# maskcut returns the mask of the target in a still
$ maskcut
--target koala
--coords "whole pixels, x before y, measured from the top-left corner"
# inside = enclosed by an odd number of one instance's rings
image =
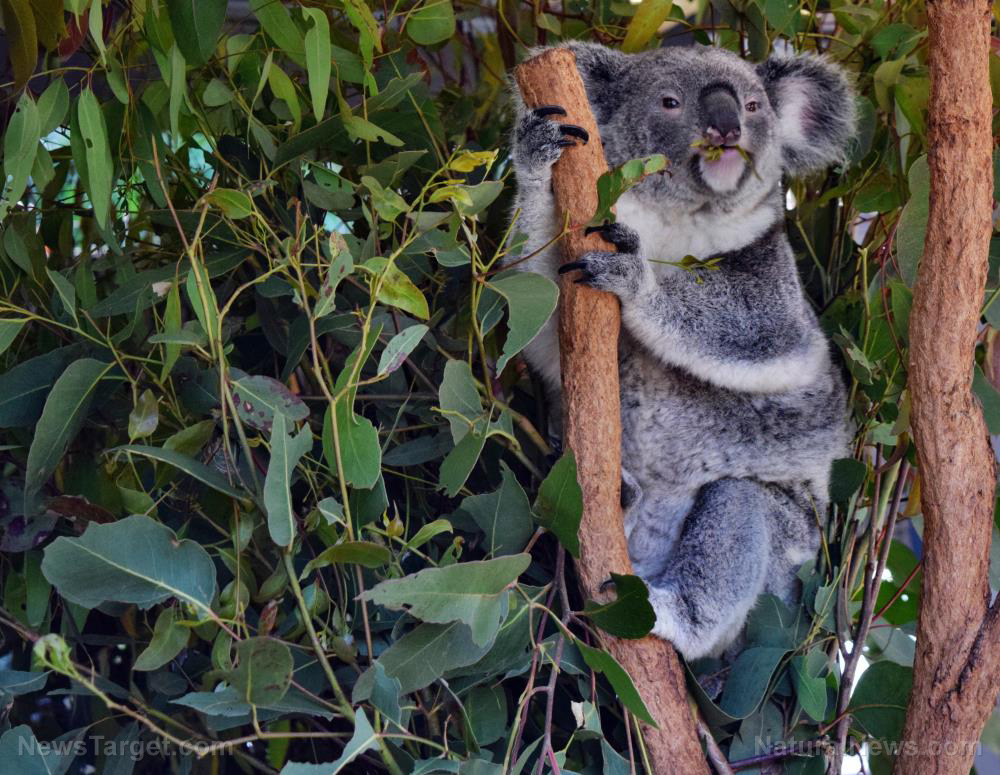
[[[815,55],[775,56],[756,66],[725,50],[709,47],[665,48],[629,55],[595,44],[571,43],[601,135],[590,139],[582,128],[553,120],[566,112],[559,106],[519,107],[510,150],[517,184],[517,229],[528,236],[518,268],[556,278],[559,272],[573,271],[576,281],[618,296],[623,324],[619,347],[623,449],[623,503],[629,551],[635,570],[646,581],[657,617],[653,633],[671,641],[687,659],[719,655],[738,646],[746,617],[762,592],[793,602],[799,596],[797,569],[818,551],[832,461],[846,453],[851,435],[842,376],[803,290],[785,228],[783,176],[807,175],[844,161],[855,131],[854,94],[843,70]],[[558,246],[548,245],[561,230],[551,190],[551,167],[568,145],[602,141],[609,165],[660,152],[670,161],[666,173],[649,176],[618,199],[616,222],[598,229],[609,247],[561,267]],[[524,351],[530,366],[542,376],[553,398],[558,398],[560,378],[556,321],[550,321]],[[675,265],[689,255],[706,262],[693,269]]]

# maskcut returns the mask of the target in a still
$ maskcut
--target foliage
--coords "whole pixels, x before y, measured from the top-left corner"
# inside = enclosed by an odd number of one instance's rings
[[[681,34],[763,58],[774,44],[827,52],[857,74],[861,131],[849,167],[793,186],[788,224],[814,306],[843,356],[858,433],[852,458],[837,462],[831,486],[834,504],[820,559],[802,569],[803,603],[796,611],[765,597],[750,616],[746,649],[725,677],[710,660],[690,666],[690,687],[706,722],[731,761],[798,745],[787,772],[822,772],[821,740],[843,728],[856,741],[893,738],[908,690],[920,576],[918,558],[890,533],[897,514],[906,533],[919,526],[919,479],[909,438],[905,368],[908,313],[927,214],[925,23],[921,4],[715,0],[692,19],[666,1],[515,5],[424,0],[397,4],[252,2],[250,18],[233,18],[225,0],[64,1],[0,0],[10,52],[0,211],[0,548],[5,552],[0,687],[8,709],[0,747],[101,734],[120,743],[168,741],[172,755],[150,754],[140,771],[432,772],[625,771],[645,766],[636,720],[648,715],[629,677],[599,645],[600,630],[640,637],[653,622],[643,586],[619,576],[617,603],[579,600],[565,553],[576,554],[581,503],[571,451],[554,463],[541,391],[517,355],[555,309],[557,288],[540,276],[502,270],[521,239],[507,223],[512,185],[504,138],[512,115],[503,74],[533,45],[586,37],[637,51]],[[49,772],[89,761],[106,771],[131,772],[135,761],[91,744],[78,751],[37,747],[23,766]],[[1000,326],[993,269],[976,389],[1000,428],[993,325]],[[606,205],[639,176],[660,168],[654,158],[602,183]],[[872,663],[853,696],[843,673],[863,645]],[[726,677],[721,697],[705,691]]]

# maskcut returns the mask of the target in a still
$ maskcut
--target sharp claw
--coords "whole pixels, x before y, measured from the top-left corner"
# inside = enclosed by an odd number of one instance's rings
[[[602,593],[606,592],[609,588],[616,586],[614,580],[609,578],[601,583],[600,588],[600,592]]]
[[[558,105],[541,105],[533,111],[536,116],[541,117],[545,117],[553,115],[559,115],[564,116],[568,114],[565,109]]]
[[[564,123],[559,126],[560,131],[564,134],[576,137],[582,140],[584,145],[589,141],[589,133],[581,127],[577,125],[566,123]]]
[[[561,265],[558,270],[558,274],[564,274],[568,272],[580,269],[581,270],[586,268],[585,262],[579,261],[574,262],[569,262]]]
[[[573,281],[575,285],[576,284],[586,284],[592,280],[594,276],[588,273],[582,277]]]
[[[585,228],[584,233],[586,237],[594,233],[600,233],[607,229],[610,224],[606,221],[605,223],[599,226],[589,226]]]
[[[577,145],[577,143],[575,140],[567,139],[560,139],[556,144],[560,147],[573,147]]]

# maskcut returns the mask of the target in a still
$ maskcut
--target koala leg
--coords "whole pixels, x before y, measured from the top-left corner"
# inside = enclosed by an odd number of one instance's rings
[[[658,616],[652,633],[671,641],[687,659],[718,654],[739,636],[748,613],[765,587],[771,552],[770,526],[776,510],[780,508],[771,491],[763,484],[747,479],[725,478],[706,484],[700,489],[684,522],[681,534],[660,575],[646,579],[650,589],[650,601]]]

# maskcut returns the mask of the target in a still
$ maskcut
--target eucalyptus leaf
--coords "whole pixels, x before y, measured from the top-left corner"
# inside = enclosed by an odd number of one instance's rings
[[[45,549],[41,572],[65,599],[87,608],[94,608],[106,602],[136,603],[144,609],[173,597],[192,606],[202,615],[210,614],[216,579],[215,567],[206,551],[195,541],[178,539],[173,531],[146,516],[131,516],[110,524],[91,523],[80,538],[59,537]]]
[[[268,529],[272,540],[280,546],[286,547],[291,544],[297,532],[295,510],[290,491],[295,470],[300,460],[312,447],[312,434],[308,426],[304,427],[296,434],[292,435],[294,425],[289,429],[284,415],[280,413],[275,414],[271,435],[271,453],[264,484],[264,504],[267,515]]]

